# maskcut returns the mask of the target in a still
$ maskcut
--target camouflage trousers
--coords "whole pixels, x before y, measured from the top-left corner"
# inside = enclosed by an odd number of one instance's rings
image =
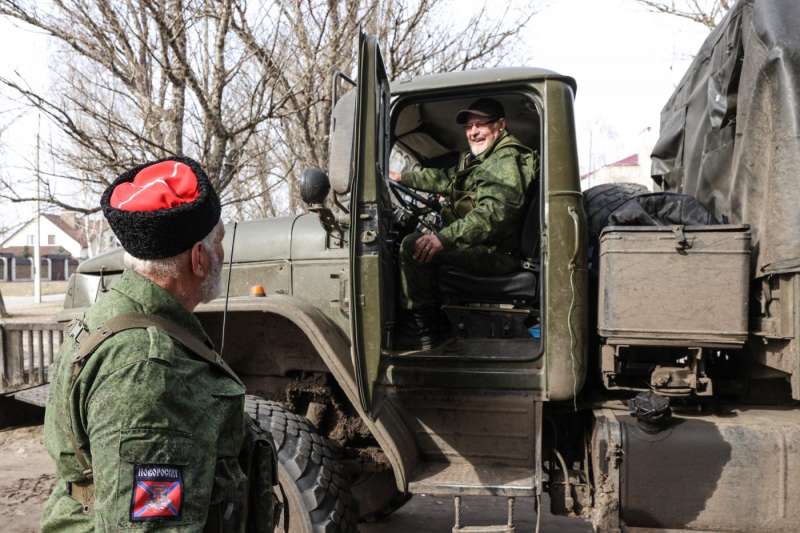
[[[520,270],[520,260],[517,256],[490,251],[486,246],[476,246],[467,250],[443,250],[436,254],[430,263],[420,263],[413,258],[414,244],[421,233],[412,233],[403,239],[400,249],[400,273],[403,309],[416,310],[438,306],[440,302],[438,275],[439,268],[443,266],[451,266],[476,275],[504,275]]]

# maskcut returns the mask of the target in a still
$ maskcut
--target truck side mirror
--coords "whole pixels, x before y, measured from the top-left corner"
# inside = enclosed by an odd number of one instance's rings
[[[323,227],[328,235],[335,234],[339,235],[339,244],[343,243],[344,231],[340,222],[329,208],[323,204],[330,191],[330,181],[328,175],[321,169],[315,167],[311,167],[304,170],[301,177],[300,190],[301,198],[308,206],[309,211],[317,214]]]
[[[321,169],[315,167],[311,167],[304,170],[301,177],[300,192],[302,200],[311,207],[315,207],[323,204],[325,199],[330,191],[330,181],[328,175]]]

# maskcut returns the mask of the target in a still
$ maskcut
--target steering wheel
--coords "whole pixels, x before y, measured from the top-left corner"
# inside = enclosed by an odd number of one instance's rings
[[[423,205],[434,212],[440,212],[442,208],[438,200],[435,196],[427,197],[422,195],[410,188],[400,183],[390,179],[388,182],[395,197],[401,205],[401,206],[415,214],[424,214],[425,210],[409,201],[404,195],[408,196],[416,202]]]

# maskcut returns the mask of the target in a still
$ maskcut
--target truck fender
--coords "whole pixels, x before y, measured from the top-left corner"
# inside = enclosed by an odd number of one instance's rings
[[[286,295],[270,295],[269,297],[238,299],[229,301],[228,314],[261,312],[281,317],[291,322],[305,335],[356,411],[367,426],[385,454],[393,469],[398,490],[407,492],[408,478],[419,460],[418,450],[414,439],[403,419],[390,402],[383,402],[377,397],[374,417],[370,417],[361,408],[352,360],[350,341],[341,329],[316,307],[301,299]],[[200,314],[224,312],[225,303],[220,299],[200,306],[195,311]]]

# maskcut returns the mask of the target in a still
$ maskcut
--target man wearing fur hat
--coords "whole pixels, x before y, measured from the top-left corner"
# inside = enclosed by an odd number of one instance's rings
[[[165,529],[172,531],[243,531],[240,504],[248,482],[239,462],[239,453],[251,433],[243,409],[245,387],[215,351],[192,309],[218,296],[224,252],[220,200],[200,164],[188,158],[175,157],[138,166],[116,178],[100,199],[104,214],[125,250],[125,270],[120,279],[91,306],[82,319],[70,326],[52,377],[45,420],[45,444],[57,467],[57,482],[43,513],[42,532],[108,531],[128,528]]]
[[[457,114],[456,122],[463,127],[469,150],[461,155],[457,164],[450,168],[421,168],[401,173],[391,172],[389,178],[413,188],[445,196],[448,207],[443,212],[445,227],[437,233],[412,233],[402,241],[400,251],[401,287],[406,318],[401,322],[397,349],[431,349],[441,338],[438,319],[437,271],[440,266],[449,265],[478,275],[501,275],[520,270],[522,261],[519,252],[520,233],[528,192],[537,172],[537,154],[507,131],[504,108],[499,101],[489,98],[480,98]]]

